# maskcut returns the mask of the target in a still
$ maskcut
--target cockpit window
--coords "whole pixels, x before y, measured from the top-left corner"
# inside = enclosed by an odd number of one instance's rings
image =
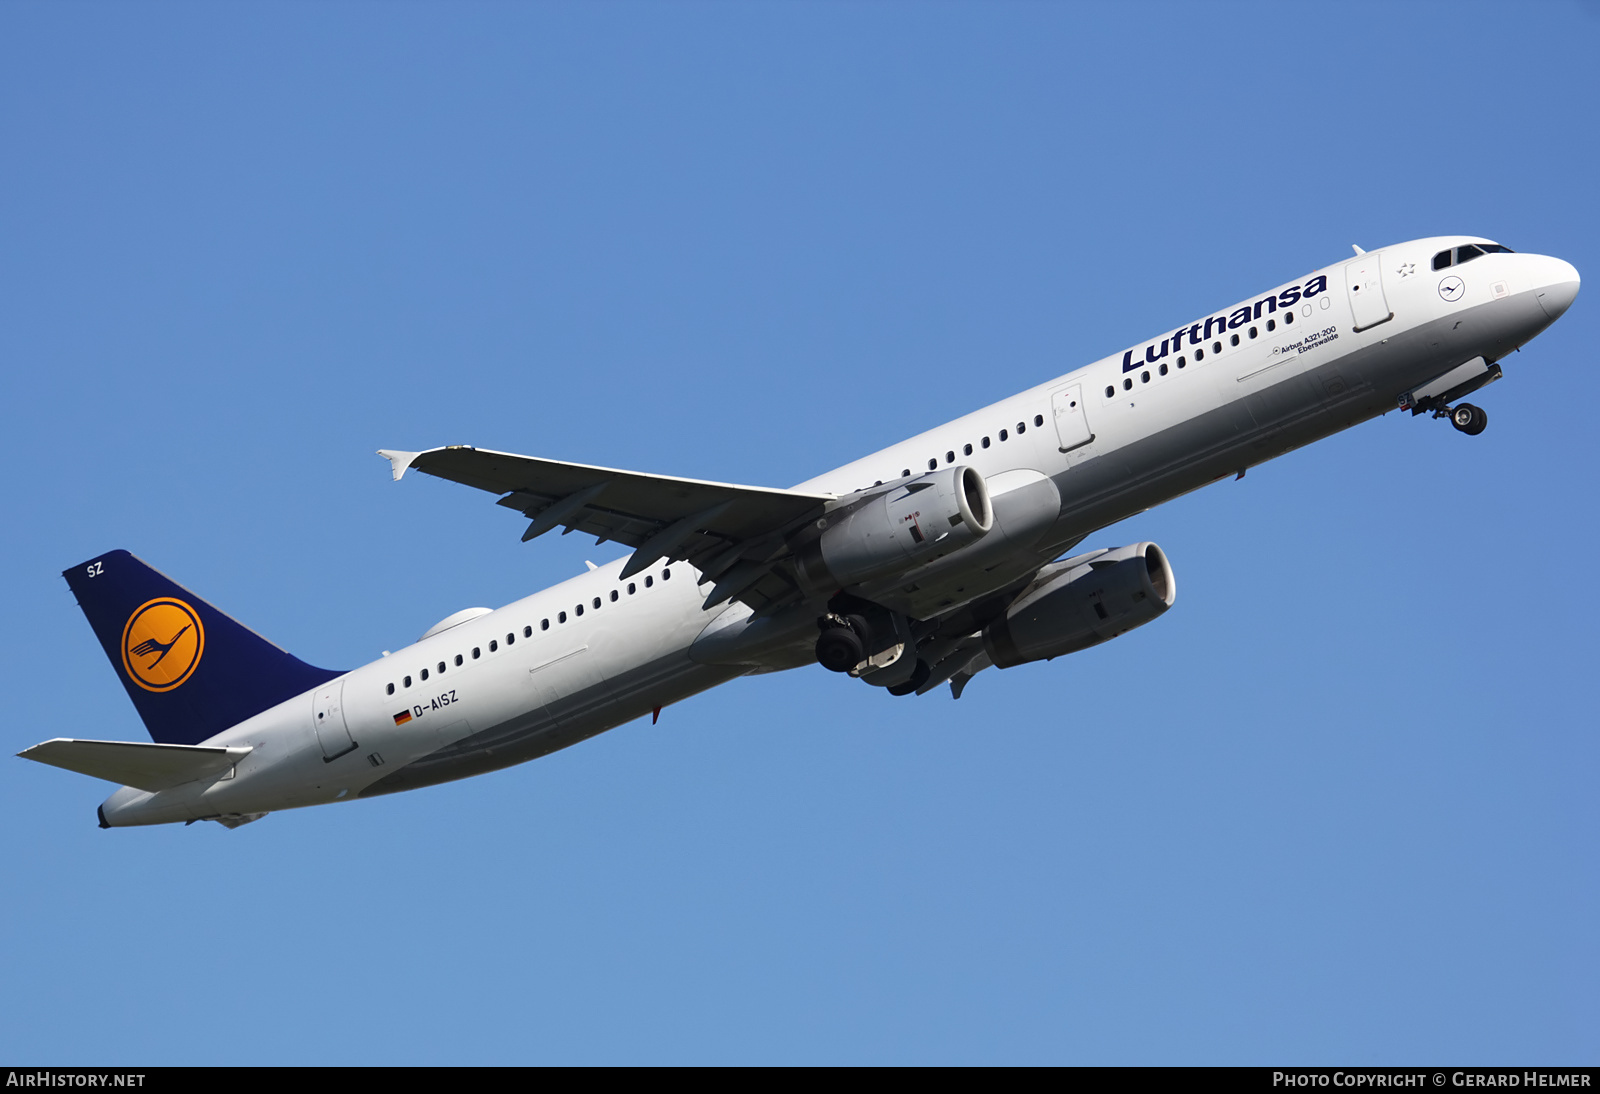
[[[1515,253],[1512,249],[1498,244],[1487,243],[1475,245],[1466,245],[1450,250],[1441,251],[1434,256],[1432,264],[1434,271],[1461,264],[1486,254],[1501,253]]]

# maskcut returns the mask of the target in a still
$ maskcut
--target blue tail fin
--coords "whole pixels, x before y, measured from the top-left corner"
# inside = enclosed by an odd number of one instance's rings
[[[66,580],[155,742],[195,745],[258,713],[342,674],[306,665],[123,550],[116,550],[63,572]]]

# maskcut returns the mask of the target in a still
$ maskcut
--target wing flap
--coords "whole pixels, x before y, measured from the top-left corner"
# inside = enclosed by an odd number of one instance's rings
[[[19,753],[20,757],[120,784],[154,792],[209,776],[220,775],[253,750],[248,746],[223,747],[57,738],[36,745]]]

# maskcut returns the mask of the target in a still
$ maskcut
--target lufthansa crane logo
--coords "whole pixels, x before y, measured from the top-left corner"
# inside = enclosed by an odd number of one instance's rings
[[[131,614],[124,629],[122,640],[122,658],[124,667],[130,679],[148,692],[165,692],[177,688],[189,678],[200,661],[204,648],[204,630],[198,613],[189,604],[176,598],[162,597],[145,602]]]

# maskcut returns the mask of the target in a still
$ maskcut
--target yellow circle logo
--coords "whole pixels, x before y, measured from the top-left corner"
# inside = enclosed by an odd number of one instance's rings
[[[178,687],[190,677],[200,660],[204,647],[204,632],[198,613],[188,604],[175,598],[165,597],[148,601],[135,610],[125,626],[122,642],[123,663],[129,677],[146,691],[165,692]]]

